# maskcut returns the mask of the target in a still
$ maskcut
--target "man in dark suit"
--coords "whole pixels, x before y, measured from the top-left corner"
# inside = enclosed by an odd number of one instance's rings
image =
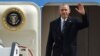
[[[87,16],[85,12],[84,6],[83,5],[79,3],[78,5],[78,9],[77,7],[76,10],[82,17],[82,22],[81,22],[76,19],[72,17],[69,17],[70,12],[70,8],[69,5],[65,4],[60,5],[59,7],[60,17],[50,23],[50,27],[48,39],[46,50],[46,56],[76,56],[75,53],[76,55],[76,51],[73,52],[74,48],[72,47],[78,45],[76,44],[77,40],[77,37],[76,39],[78,31],[81,29],[88,27],[89,25],[87,18]]]

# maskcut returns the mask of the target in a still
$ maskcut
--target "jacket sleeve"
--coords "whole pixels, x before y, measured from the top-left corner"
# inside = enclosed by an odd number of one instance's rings
[[[52,35],[52,26],[50,22],[50,26],[48,38],[46,49],[46,56],[51,56],[53,43],[54,41]]]
[[[89,20],[87,18],[87,14],[83,15],[82,16],[82,22],[77,21],[77,25],[76,23],[78,29],[81,30],[79,29],[83,29],[89,26]]]

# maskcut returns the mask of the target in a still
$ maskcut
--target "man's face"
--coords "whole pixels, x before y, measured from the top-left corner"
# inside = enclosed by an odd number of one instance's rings
[[[61,5],[60,7],[60,11],[59,11],[62,18],[64,18],[64,19],[68,17],[70,13],[70,9],[68,5]]]

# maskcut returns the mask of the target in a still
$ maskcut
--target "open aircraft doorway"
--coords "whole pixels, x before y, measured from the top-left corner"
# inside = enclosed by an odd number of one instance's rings
[[[100,50],[99,52],[100,48],[99,49],[100,45],[99,43],[100,41],[100,37],[99,39],[100,35],[99,32],[100,34],[100,26],[97,24],[100,24],[100,17],[99,19],[100,13],[100,4],[98,3],[92,2],[88,3],[88,2],[85,3],[86,2],[82,3],[85,7],[86,11],[89,21],[89,27],[85,29],[81,30],[78,32],[77,41],[77,56],[99,56],[100,54]],[[42,9],[42,49],[41,47],[42,52],[42,56],[44,56],[46,53],[46,47],[48,36],[49,29],[50,23],[50,22],[54,20],[58,17],[59,17],[59,11],[58,13],[59,5],[63,4],[64,3],[57,2],[59,3],[54,3],[50,2],[52,3],[47,3]],[[76,17],[76,16],[80,18],[80,16],[77,12],[76,10],[75,12],[75,8],[77,8],[77,4],[79,3],[74,3],[74,2],[72,3],[68,2],[64,2],[65,5],[66,4],[70,5],[71,10],[71,14],[70,15],[74,17]]]

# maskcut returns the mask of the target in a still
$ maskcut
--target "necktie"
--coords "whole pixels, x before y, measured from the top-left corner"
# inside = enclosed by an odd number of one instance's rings
[[[65,27],[65,25],[66,21],[64,19],[62,29],[62,33],[64,33]]]

